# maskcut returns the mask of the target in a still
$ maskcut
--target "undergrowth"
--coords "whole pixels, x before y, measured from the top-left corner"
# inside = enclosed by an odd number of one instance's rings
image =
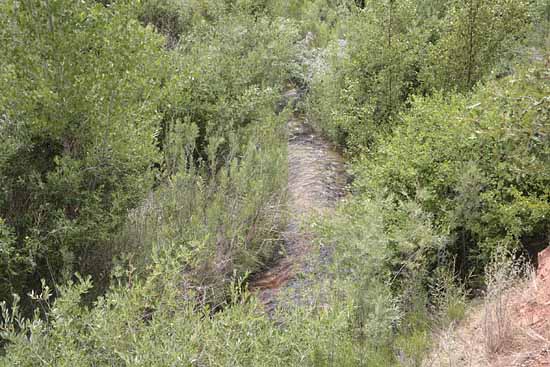
[[[529,252],[547,240],[550,214],[548,73],[539,54],[533,55],[534,62],[516,62],[506,49],[523,50],[530,41],[541,47],[548,24],[544,6],[523,1],[268,1],[152,0],[141,3],[52,0],[38,3],[11,1],[0,4],[1,45],[0,80],[6,91],[0,97],[0,228],[1,366],[420,366],[431,349],[433,332],[453,327],[465,316],[469,294],[487,284],[487,349],[498,352],[507,336],[506,313],[498,270],[485,272],[499,250],[518,248]],[[286,218],[287,153],[284,126],[291,108],[281,110],[280,96],[291,80],[309,93],[305,108],[320,130],[345,149],[355,178],[350,195],[329,218],[319,218],[315,235],[319,245],[333,249],[325,276],[309,289],[316,302],[283,306],[269,316],[246,287],[250,275],[265,268],[279,248]]]

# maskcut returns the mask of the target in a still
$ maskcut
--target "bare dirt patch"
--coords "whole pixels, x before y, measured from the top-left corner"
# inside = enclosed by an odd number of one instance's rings
[[[550,247],[539,254],[537,272],[528,279],[502,293],[496,300],[484,300],[482,304],[473,307],[468,318],[456,327],[452,326],[447,330],[436,333],[437,345],[424,366],[482,367],[550,367]],[[487,340],[499,334],[498,348],[487,348]],[[497,309],[496,317],[487,317],[488,307],[492,310]]]

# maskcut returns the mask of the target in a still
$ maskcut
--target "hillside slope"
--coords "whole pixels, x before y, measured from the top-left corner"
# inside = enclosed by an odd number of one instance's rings
[[[438,333],[438,345],[424,365],[426,366],[521,367],[537,367],[550,366],[550,247],[538,254],[538,269],[527,279],[507,290],[505,283],[497,285],[498,291],[487,296],[482,303],[474,307],[469,315],[456,330],[452,331],[452,325],[448,330]]]

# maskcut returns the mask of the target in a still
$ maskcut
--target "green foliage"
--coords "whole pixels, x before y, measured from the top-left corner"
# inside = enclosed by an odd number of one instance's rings
[[[228,285],[234,277],[258,271],[274,254],[284,220],[282,213],[286,173],[286,146],[281,128],[288,117],[287,113],[276,115],[275,110],[283,84],[294,67],[295,45],[298,35],[296,23],[285,19],[271,19],[260,14],[250,15],[238,3],[228,15],[221,14],[207,22],[200,22],[179,38],[179,44],[170,55],[174,74],[166,83],[166,94],[160,107],[163,117],[158,138],[163,152],[162,179],[158,188],[141,207],[133,212],[121,240],[127,253],[144,255],[132,259],[133,264],[142,270],[151,260],[152,254],[177,244],[181,250],[182,266],[187,276],[185,287],[200,289],[202,302],[219,308],[227,299]]]
[[[391,121],[413,92],[419,87],[418,71],[422,62],[422,51],[425,46],[426,32],[422,27],[417,26],[420,18],[417,8],[417,3],[412,1],[397,1],[368,1],[365,10],[353,13],[346,21],[344,27],[347,34],[345,46],[335,46],[329,70],[319,73],[313,82],[310,112],[326,134],[334,140],[350,149],[352,153],[368,149],[380,135],[390,130]]]
[[[503,247],[513,248],[523,244],[528,252],[532,252],[545,241],[549,229],[548,164],[546,73],[540,64],[533,68],[517,66],[504,58],[523,41],[530,17],[543,12],[524,2],[460,2],[442,0],[437,2],[367,2],[364,10],[349,15],[342,28],[349,32],[344,42],[332,45],[327,65],[314,76],[308,112],[325,134],[344,147],[355,162],[352,169],[354,196],[345,206],[347,220],[343,223],[334,218],[335,231],[330,238],[341,238],[336,242],[353,246],[356,238],[372,244],[371,233],[383,233],[387,239],[375,247],[381,252],[362,268],[372,272],[365,279],[379,278],[381,272],[391,279],[389,291],[401,296],[399,332],[386,341],[397,350],[400,361],[408,365],[420,365],[429,348],[431,328],[455,322],[464,316],[466,301],[465,287],[475,286],[495,251]],[[492,73],[497,79],[474,89],[474,94],[453,94],[457,89],[466,93]],[[373,202],[377,204],[378,222],[367,214]],[[350,258],[361,256],[361,247],[355,247]],[[506,73],[497,68],[507,62]],[[540,52],[534,51],[534,58],[541,59]],[[373,221],[382,229],[373,230]],[[358,312],[358,322],[364,319]]]
[[[313,37],[309,46],[318,47],[325,47],[329,41],[342,32],[342,19],[345,19],[355,8],[353,1],[347,0],[278,0],[270,1],[268,6],[270,13],[274,16],[288,17],[299,21],[302,36],[305,37],[308,33]]]
[[[489,1],[471,0],[449,1],[450,8],[441,20],[439,40],[429,48],[429,55],[423,76],[429,86],[438,89],[446,89],[455,88],[460,91],[465,91],[470,89],[494,68],[496,64],[518,39],[522,37],[528,25],[528,1],[493,0]]]
[[[157,31],[165,35],[167,39],[167,46],[171,48],[175,47],[181,38],[193,32],[198,27],[206,23],[211,26],[216,24],[219,20],[231,16],[248,18],[265,16],[271,6],[270,2],[264,1],[238,0],[225,0],[221,1],[209,0],[190,0],[186,1],[170,0],[146,0],[135,6],[138,17],[143,24],[153,24]]]
[[[191,28],[194,15],[198,13],[190,4],[186,4],[182,2],[173,0],[150,0],[144,1],[139,11],[139,18],[142,23],[154,25],[157,31],[165,35],[167,40],[168,47],[174,47],[179,40],[180,36]]]
[[[127,253],[141,255],[133,257],[132,264],[139,269],[145,269],[155,256],[172,256],[179,259],[186,276],[184,287],[199,289],[201,293],[200,302],[220,307],[226,301],[228,286],[234,277],[245,277],[248,273],[260,270],[265,262],[269,261],[278,247],[279,234],[284,224],[283,206],[286,177],[286,146],[282,143],[279,120],[275,119],[251,127],[249,143],[241,147],[234,138],[223,161],[217,159],[220,139],[211,139],[207,148],[209,152],[208,161],[196,167],[193,163],[194,140],[199,130],[193,125],[176,125],[168,136],[169,146],[167,164],[177,169],[169,180],[154,192],[142,206],[131,213],[122,239]]]
[[[0,366],[169,366],[369,366],[420,365],[430,346],[430,329],[454,323],[464,316],[469,274],[479,275],[501,247],[538,246],[550,229],[548,72],[541,66],[520,67],[508,78],[493,67],[523,38],[529,16],[539,33],[546,29],[547,8],[543,2],[455,0],[355,1],[147,0],[139,3],[54,0],[35,2],[13,0],[0,3],[0,119],[0,297],[0,340],[3,347]],[[327,135],[355,154],[353,196],[319,226],[319,241],[332,249],[325,279],[312,283],[309,304],[286,305],[269,318],[246,288],[249,274],[262,270],[278,251],[285,222],[286,142],[284,127],[290,111],[277,112],[279,97],[289,79],[311,89],[308,111]],[[478,86],[492,71],[497,79]],[[31,292],[24,298],[11,294]]]
[[[529,11],[529,15],[533,22],[532,31],[528,34],[532,44],[537,48],[548,50],[550,35],[550,3],[546,0],[536,0],[530,2]]]
[[[210,366],[296,366],[304,364],[314,366],[392,366],[396,364],[394,344],[401,315],[398,304],[392,296],[386,281],[388,276],[379,261],[385,257],[383,250],[389,243],[377,214],[378,206],[373,204],[362,210],[364,221],[356,221],[349,227],[328,225],[324,227],[326,237],[337,242],[332,282],[324,286],[323,297],[326,301],[322,308],[315,305],[286,308],[270,319],[259,307],[254,298],[242,290],[240,281],[232,283],[228,307],[211,315],[209,308],[197,307],[196,299],[200,294],[200,288],[185,288],[182,298],[182,287],[188,276],[180,271],[192,250],[178,243],[166,243],[154,253],[147,278],[139,280],[132,272],[120,272],[122,277],[104,297],[99,298],[92,308],[82,307],[78,299],[92,287],[88,278],[59,289],[60,296],[51,302],[48,289],[33,297],[45,311],[48,321],[22,319],[15,307],[13,312],[3,307],[2,337],[8,341],[5,358],[0,359],[0,365],[33,365],[110,366],[128,365],[159,366],[176,364]],[[343,222],[348,222],[347,208],[336,217]]]
[[[7,300],[12,291],[26,293],[43,277],[51,283],[62,283],[75,271],[94,275],[96,286],[107,284],[112,256],[134,250],[119,233],[127,219],[128,211],[141,206],[155,184],[162,190],[170,185],[171,177],[182,170],[191,169],[184,181],[192,187],[178,192],[180,202],[202,197],[208,216],[221,216],[229,204],[228,192],[232,193],[231,210],[241,209],[246,221],[227,229],[229,238],[241,238],[231,245],[240,250],[239,273],[257,269],[260,263],[252,249],[249,259],[244,250],[250,241],[243,239],[265,208],[275,205],[270,199],[280,197],[284,175],[282,140],[274,110],[280,89],[293,67],[294,44],[299,34],[293,21],[250,15],[249,5],[199,1],[186,4],[164,0],[130,4],[123,1],[106,5],[90,2],[67,3],[62,0],[36,4],[13,2],[2,3],[2,52],[6,55],[0,65],[0,79],[4,88],[0,101],[0,131],[3,142],[0,153],[0,212],[11,235],[4,240],[11,256],[2,256],[7,265],[0,270],[3,280],[17,267],[18,277],[12,277],[0,297]],[[165,39],[141,25],[137,18],[166,35]],[[208,223],[209,237],[214,238],[221,227]],[[269,232],[267,243],[275,242],[272,230],[265,232],[259,230],[254,239]],[[219,196],[219,204],[207,209],[214,194]],[[271,246],[265,245],[260,258],[266,258]],[[259,176],[257,181],[244,179],[246,174]],[[162,170],[154,182],[154,166]],[[269,148],[256,139],[271,143]],[[151,248],[152,243],[135,245]],[[167,41],[173,51],[163,48]]]
[[[32,279],[44,277],[52,281],[61,281],[63,276],[77,269],[99,276],[108,262],[112,235],[121,225],[128,209],[137,205],[151,185],[150,166],[159,158],[153,139],[160,118],[156,110],[161,88],[163,55],[161,51],[162,39],[133,19],[132,12],[122,3],[106,8],[94,2],[55,1],[31,2],[8,1],[1,4],[0,31],[2,60],[0,70],[2,86],[0,129],[2,143],[0,214],[15,234],[14,259],[30,256],[32,266],[20,269],[19,280],[26,287]]]
[[[271,21],[265,17],[255,19],[245,15],[236,14],[219,18],[214,29],[211,24],[205,23],[197,26],[180,40],[180,45],[173,55],[173,67],[175,74],[166,85],[167,94],[161,107],[163,112],[162,131],[160,135],[161,143],[169,150],[164,141],[165,136],[172,126],[181,123],[194,123],[198,128],[196,152],[202,159],[206,159],[208,138],[221,139],[218,149],[220,158],[229,151],[229,142],[236,139],[237,144],[246,144],[251,138],[246,128],[253,125],[261,124],[263,120],[272,118],[281,87],[293,68],[295,49],[293,45],[298,36],[295,23],[282,19]]]
[[[465,273],[473,269],[479,274],[497,246],[517,246],[520,242],[528,247],[537,243],[540,233],[546,233],[549,225],[548,183],[548,109],[546,96],[548,92],[543,68],[530,68],[522,71],[512,77],[480,87],[471,97],[453,96],[448,98],[438,95],[428,98],[417,98],[410,112],[404,115],[404,123],[376,155],[355,167],[359,177],[356,188],[372,195],[384,192],[386,196],[418,202],[423,210],[433,215],[435,228],[442,233],[450,233],[452,240],[446,250],[463,262],[459,266]]]
[[[193,168],[180,170],[149,202],[152,207],[143,208],[150,225],[144,225],[132,213],[131,225],[150,230],[152,240],[141,241],[146,244],[156,241],[153,249],[137,248],[133,252],[139,254],[151,252],[146,276],[140,276],[122,267],[118,268],[111,290],[91,307],[82,306],[80,300],[91,288],[90,280],[80,278],[79,282],[58,288],[59,297],[52,301],[48,287],[33,297],[44,313],[44,321],[37,313],[31,320],[22,318],[15,303],[11,311],[3,305],[1,335],[7,343],[5,356],[0,359],[0,366],[19,365],[123,366],[127,365],[160,366],[176,364],[211,366],[302,366],[395,366],[397,350],[405,350],[401,345],[414,343],[412,337],[399,334],[403,305],[392,295],[390,283],[392,274],[387,269],[393,242],[386,233],[379,212],[382,207],[374,202],[343,207],[333,221],[323,225],[323,238],[334,243],[334,261],[328,283],[321,285],[322,293],[315,298],[324,300],[322,305],[300,306],[281,309],[272,320],[264,313],[251,295],[242,291],[242,280],[226,284],[228,304],[213,314],[208,304],[214,304],[204,290],[213,288],[207,277],[227,273],[219,261],[238,259],[230,252],[219,258],[218,251],[237,251],[241,228],[262,228],[261,219],[252,227],[240,221],[249,219],[246,206],[257,207],[254,197],[265,204],[260,185],[271,185],[271,177],[258,171],[262,169],[276,173],[280,168],[267,165],[274,155],[260,152],[281,149],[269,139],[263,146],[250,148],[239,163],[229,162],[210,183],[201,179]],[[175,132],[183,148],[177,155],[190,150],[198,130],[191,125]],[[228,187],[227,172],[239,186]],[[211,234],[227,231],[214,239]],[[220,246],[220,239],[231,246]],[[199,304],[205,298],[210,302]],[[263,184],[258,180],[267,177]]]
[[[11,227],[7,225],[1,217],[0,220],[0,263],[3,271],[0,274],[0,293],[5,295],[13,293],[21,282],[17,279],[20,274],[23,273],[32,267],[32,257],[18,251],[17,251],[15,235]]]
[[[468,91],[480,80],[488,75],[507,53],[511,53],[523,37],[528,26],[528,3],[521,1],[397,1],[366,1],[364,10],[352,12],[341,21],[340,29],[345,30],[345,46],[334,45],[328,68],[318,73],[312,84],[309,112],[326,135],[339,144],[347,148],[352,155],[369,151],[391,131],[398,121],[396,117],[398,113],[409,106],[411,96],[420,94],[424,95],[440,89],[449,92],[455,90]],[[509,67],[496,75],[509,73]]]

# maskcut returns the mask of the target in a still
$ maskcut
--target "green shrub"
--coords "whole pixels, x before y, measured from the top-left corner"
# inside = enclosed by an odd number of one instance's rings
[[[116,278],[110,291],[90,308],[80,305],[80,297],[92,287],[88,278],[58,289],[60,296],[52,302],[48,288],[33,297],[45,313],[45,322],[36,315],[30,320],[21,318],[15,307],[13,312],[3,307],[2,337],[8,342],[5,356],[0,359],[0,365],[32,365],[111,366],[127,365],[160,366],[176,364],[210,366],[296,366],[300,365],[323,366],[395,366],[395,352],[392,345],[396,335],[395,326],[399,324],[400,314],[398,304],[383,280],[388,278],[376,256],[385,256],[380,246],[388,243],[377,218],[376,205],[364,210],[365,221],[354,223],[352,228],[325,226],[325,234],[336,241],[335,266],[331,283],[324,286],[322,298],[327,301],[322,307],[304,305],[282,309],[272,319],[261,310],[254,297],[242,290],[242,278],[236,278],[229,288],[229,305],[213,314],[209,308],[196,305],[202,288],[185,287],[189,273],[181,271],[190,259],[204,259],[195,256],[200,246],[199,240],[184,247],[182,240],[163,243],[154,250],[146,277],[135,277],[131,270],[118,272],[121,277]],[[174,230],[174,223],[170,223],[164,230]],[[349,248],[346,240],[353,238]],[[196,222],[203,222],[205,218],[199,217]],[[346,221],[346,216],[342,213],[341,220]],[[354,252],[361,249],[359,256]]]
[[[263,123],[263,119],[270,119],[275,113],[274,109],[283,86],[293,68],[295,50],[294,43],[298,35],[296,26],[293,22],[282,19],[271,21],[265,17],[254,18],[240,14],[234,14],[218,18],[215,28],[209,24],[198,25],[180,41],[180,45],[173,55],[173,68],[176,72],[166,85],[167,94],[161,107],[163,115],[162,130],[159,135],[161,144],[165,145],[163,140],[170,126],[179,122],[195,124],[198,128],[196,158],[206,159],[208,139],[213,136],[223,139],[219,148],[219,157],[227,153],[230,139],[237,139],[238,144],[246,145],[251,139],[246,127]]]
[[[550,2],[543,0],[530,1],[529,15],[533,22],[533,29],[528,35],[530,36],[532,44],[536,46],[539,49],[548,49],[550,37]]]
[[[309,105],[310,113],[323,131],[332,139],[349,149],[351,154],[368,150],[379,137],[391,130],[393,117],[400,111],[411,94],[419,88],[418,74],[422,61],[422,51],[426,43],[426,30],[419,25],[420,18],[416,2],[408,1],[395,2],[391,1],[372,1],[367,3],[365,10],[354,12],[343,21],[346,32],[345,44],[334,46],[328,70],[319,73],[313,81],[311,97]]]
[[[437,231],[450,234],[452,239],[446,249],[460,261],[459,267],[466,273],[470,270],[480,273],[496,247],[503,245],[513,247],[521,243],[528,247],[540,240],[539,233],[546,233],[549,225],[548,178],[549,148],[547,138],[548,123],[547,89],[542,68],[528,68],[502,81],[495,81],[479,88],[469,98],[459,95],[447,97],[437,95],[427,98],[417,98],[410,112],[403,115],[404,125],[398,128],[390,140],[372,157],[354,168],[359,178],[356,185],[357,190],[375,195],[380,193],[401,200],[416,200],[425,211],[433,216]]]
[[[139,5],[122,2],[104,5],[93,2],[68,3],[61,0],[37,4],[9,2],[2,5],[1,51],[6,55],[0,65],[0,80],[4,88],[0,101],[0,134],[4,143],[0,149],[0,215],[15,239],[7,241],[11,260],[0,271],[3,280],[20,259],[31,259],[19,267],[17,279],[11,277],[10,291],[26,293],[45,277],[49,284],[62,283],[75,271],[94,275],[95,285],[106,286],[112,257],[129,248],[127,242],[117,242],[129,210],[142,206],[154,185],[160,186],[179,170],[197,166],[193,181],[205,181],[210,198],[223,177],[225,187],[217,195],[243,183],[233,181],[233,174],[248,163],[247,174],[255,174],[250,166],[271,154],[274,168],[280,169],[282,135],[276,127],[275,107],[281,87],[293,68],[294,44],[298,36],[297,26],[291,21],[251,15],[237,6],[225,15],[226,4],[198,1],[187,4],[165,1],[147,1]],[[269,171],[272,188],[262,187],[262,195],[280,196],[280,178],[286,177],[282,168],[279,174]],[[177,48],[168,51],[162,46],[166,39],[139,24],[137,17],[144,23],[153,23],[158,31],[165,33],[170,45]],[[257,152],[262,158],[252,158],[252,147],[263,145],[255,139],[272,142],[274,149]],[[177,145],[181,140],[194,148],[181,160]],[[263,204],[256,197],[253,204],[247,202],[246,217]],[[239,237],[250,229],[241,222]],[[253,269],[259,267],[255,260],[245,260]],[[153,181],[156,167],[163,172]],[[7,299],[10,294],[3,291],[0,298]],[[193,141],[187,136],[174,137],[178,134],[191,134]],[[182,193],[181,201],[190,199]]]
[[[284,219],[284,193],[286,174],[286,143],[282,128],[288,116],[287,112],[277,115],[275,109],[283,86],[294,66],[295,42],[298,36],[296,24],[284,19],[271,20],[264,15],[250,16],[247,11],[233,9],[234,13],[218,16],[212,23],[197,24],[181,38],[179,45],[171,54],[173,69],[177,71],[166,83],[166,94],[161,106],[163,118],[158,136],[163,155],[162,176],[158,187],[139,209],[134,211],[121,239],[127,253],[144,255],[132,258],[133,265],[144,270],[157,250],[176,244],[186,249],[187,258],[183,260],[182,267],[187,275],[186,286],[202,289],[202,302],[218,307],[227,300],[228,285],[234,277],[258,271],[271,259],[277,248]]]
[[[346,148],[351,155],[369,152],[399,123],[398,113],[409,107],[412,95],[429,95],[435,90],[446,92],[470,90],[476,83],[489,75],[495,67],[503,63],[503,56],[511,56],[523,39],[529,23],[528,3],[520,1],[456,1],[452,0],[430,1],[366,1],[363,10],[350,12],[343,16],[338,29],[346,36],[343,46],[334,44],[327,68],[318,73],[312,82],[309,112],[320,128],[329,138]],[[501,65],[503,69],[494,73],[498,76],[510,74],[510,64]]]
[[[172,0],[149,0],[143,2],[138,15],[140,21],[146,25],[151,24],[155,27],[158,32],[166,36],[167,44],[168,47],[175,47],[181,36],[191,28],[193,19],[193,7],[180,1]]]
[[[488,1],[470,0],[449,1],[449,9],[441,20],[438,41],[430,45],[428,58],[422,74],[425,81],[431,88],[448,90],[455,88],[460,91],[470,90],[476,83],[491,72],[498,62],[512,49],[519,39],[523,37],[529,23],[527,1],[492,0]]]
[[[420,365],[429,348],[431,328],[456,322],[464,315],[466,299],[463,282],[471,272],[480,274],[498,248],[538,244],[550,228],[548,73],[540,66],[521,69],[517,74],[476,87],[471,95],[452,94],[453,89],[468,90],[487,75],[508,46],[522,37],[527,6],[523,1],[276,1],[148,0],[141,3],[52,0],[43,2],[8,1],[0,4],[0,84],[0,139],[0,296],[1,302],[0,329],[0,366],[167,366],[369,366]],[[246,288],[249,275],[262,270],[278,250],[285,225],[286,141],[284,126],[290,111],[276,112],[280,95],[289,79],[308,84],[313,73],[308,111],[324,132],[356,155],[354,195],[319,226],[319,243],[331,249],[324,279],[306,279],[308,303],[284,303],[270,318]],[[319,54],[304,67],[299,58]],[[311,42],[298,42],[309,32],[315,32]],[[531,6],[532,14],[542,14],[538,3]],[[102,286],[101,297],[89,274]],[[31,291],[24,299],[10,294]]]
[[[248,274],[259,270],[272,258],[279,245],[279,238],[285,222],[284,207],[284,197],[286,178],[286,147],[280,131],[281,124],[278,119],[269,120],[265,119],[259,124],[251,127],[249,143],[241,147],[236,138],[230,140],[229,152],[222,160],[218,159],[220,139],[210,138],[208,148],[208,161],[196,167],[193,161],[194,140],[199,130],[193,125],[176,125],[169,133],[168,138],[170,150],[164,152],[170,154],[167,163],[176,169],[168,181],[156,190],[141,207],[132,212],[121,242],[126,244],[125,253],[134,254],[133,265],[140,269],[145,269],[155,256],[174,256],[181,259],[181,267],[187,275],[185,287],[201,289],[203,302],[219,307],[226,301],[228,286],[234,277],[244,277]]]
[[[123,223],[128,209],[137,206],[151,186],[151,165],[160,158],[154,143],[154,135],[160,117],[157,110],[163,67],[162,38],[142,26],[133,18],[132,11],[122,2],[107,8],[94,2],[51,1],[47,2],[29,2],[7,1],[0,5],[0,37],[2,96],[0,102],[0,131],[2,143],[0,214],[15,235],[14,258],[31,257],[30,266],[18,274],[19,292],[26,292],[31,284],[42,277],[57,283],[75,270],[95,274],[98,282],[108,274],[103,273],[110,260],[112,236]],[[1,277],[9,266],[0,270]],[[7,294],[1,294],[0,299],[6,299]]]

